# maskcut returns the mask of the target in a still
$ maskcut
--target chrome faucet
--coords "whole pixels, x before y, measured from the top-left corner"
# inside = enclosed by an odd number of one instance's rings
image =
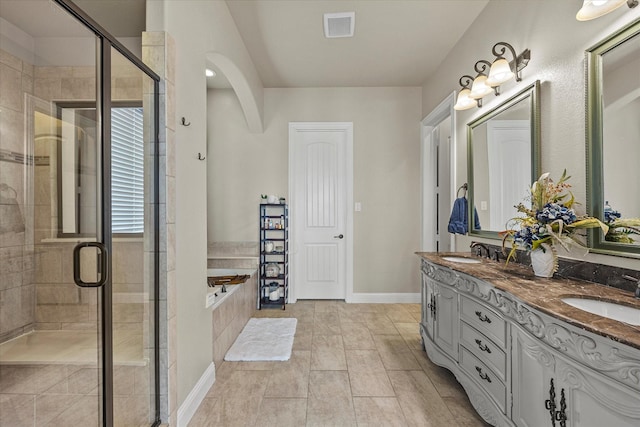
[[[482,256],[482,250],[483,248],[485,253],[484,257],[489,258],[490,254],[490,251],[487,245],[483,243],[474,241],[470,244],[470,248],[475,250],[475,254],[478,256]]]
[[[640,278],[636,278],[631,276],[625,275],[622,276],[622,277],[627,280],[631,281],[636,282],[636,287],[635,292],[634,294],[635,298],[640,298]]]

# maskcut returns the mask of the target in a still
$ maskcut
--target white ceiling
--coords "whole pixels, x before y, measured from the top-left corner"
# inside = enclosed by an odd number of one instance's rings
[[[347,87],[420,86],[437,67],[490,0],[232,0],[227,0],[230,11],[265,87]],[[323,33],[323,13],[344,12],[355,11],[355,37],[326,39]]]
[[[45,37],[72,37],[87,36],[87,31],[80,23],[76,23],[51,0],[0,0],[0,16],[13,24],[34,38]],[[100,23],[104,28],[116,37],[140,37],[145,28],[145,8],[146,0],[73,0],[77,5],[90,16]]]
[[[490,0],[225,0],[265,87],[357,87],[420,86],[437,67]],[[70,20],[49,0],[0,0],[0,15],[33,37],[65,36],[70,37],[87,34],[79,24],[69,25]],[[145,0],[74,0],[78,5],[116,37],[139,37],[144,28],[145,12]],[[355,11],[355,37],[326,39],[323,33],[323,13]],[[210,78],[209,87],[228,87],[228,82]],[[43,7],[56,10],[42,14]]]

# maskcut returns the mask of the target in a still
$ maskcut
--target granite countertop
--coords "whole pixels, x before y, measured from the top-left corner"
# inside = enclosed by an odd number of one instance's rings
[[[561,299],[568,297],[596,299],[620,304],[640,309],[640,299],[636,299],[632,293],[618,289],[585,281],[563,278],[542,278],[534,276],[530,267],[512,263],[505,265],[504,261],[498,262],[483,258],[474,257],[468,253],[444,253],[418,252],[417,255],[433,263],[477,278],[491,284],[498,289],[509,293],[524,303],[533,308],[580,328],[635,348],[640,349],[640,327],[589,313],[564,303]],[[454,256],[478,259],[481,263],[462,263],[444,260],[442,256]]]

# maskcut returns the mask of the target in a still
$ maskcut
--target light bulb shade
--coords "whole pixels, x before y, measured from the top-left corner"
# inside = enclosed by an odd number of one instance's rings
[[[626,3],[628,0],[584,0],[582,8],[577,12],[576,19],[579,21],[586,21],[594,19],[604,15],[616,9]]]
[[[513,78],[514,74],[507,60],[503,58],[497,58],[493,63],[490,69],[489,75],[487,78],[486,82],[489,86],[494,87],[498,86],[504,83]]]
[[[469,97],[473,99],[479,99],[493,92],[493,88],[487,84],[487,76],[483,74],[480,74],[474,79],[469,96]]]
[[[455,105],[454,104],[454,109],[459,111],[462,110],[466,110],[477,106],[477,101],[469,97],[471,91],[467,88],[463,88],[458,94],[457,101]]]

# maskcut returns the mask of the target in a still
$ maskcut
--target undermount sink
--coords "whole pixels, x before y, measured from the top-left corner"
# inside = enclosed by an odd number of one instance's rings
[[[638,326],[640,326],[640,309],[635,308],[610,302],[592,299],[574,298],[562,298],[563,302],[584,311],[604,317],[619,321]]]
[[[460,263],[475,264],[481,263],[481,261],[477,259],[458,256],[442,256],[441,258],[447,261]]]

